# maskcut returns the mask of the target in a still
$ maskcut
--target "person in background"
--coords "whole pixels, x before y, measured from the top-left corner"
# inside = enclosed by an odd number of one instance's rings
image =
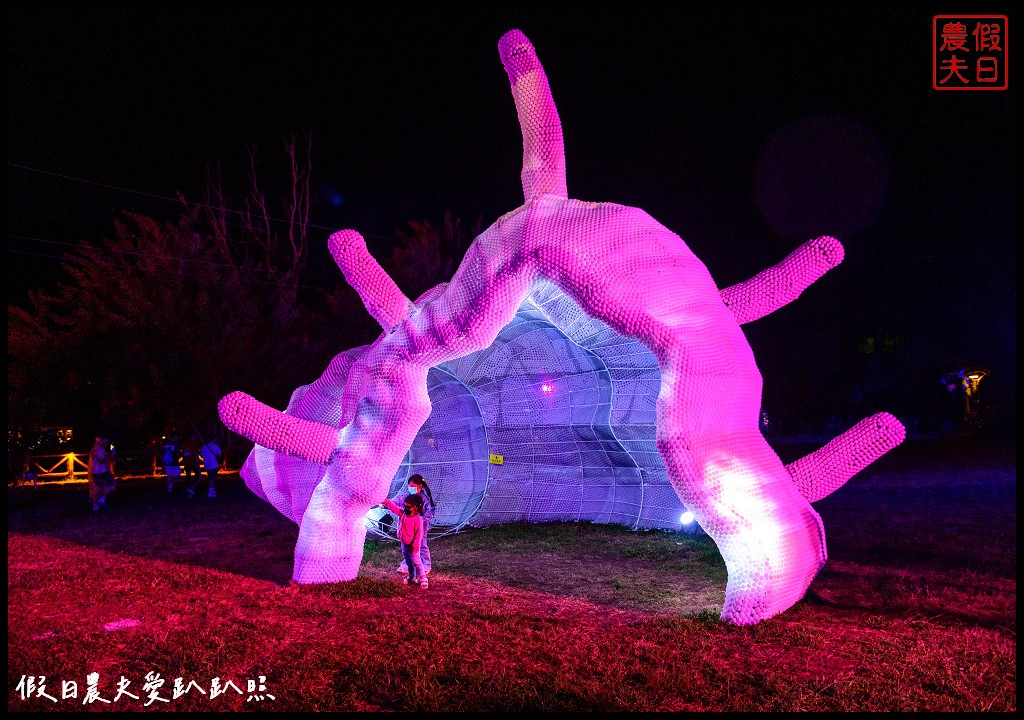
[[[192,480],[192,484],[186,488],[189,497],[194,497],[196,493],[194,489],[200,478],[200,458],[199,454],[200,448],[196,435],[193,433],[185,441],[181,447],[181,454],[183,469],[186,481]]]
[[[402,551],[404,560],[409,569],[409,575],[403,579],[403,584],[418,584],[421,589],[428,589],[428,581],[421,557],[422,540],[425,536],[422,513],[423,501],[418,495],[412,494],[406,497],[403,506],[399,506],[392,499],[386,499],[381,503],[398,516],[397,536],[402,545]]]
[[[223,458],[223,454],[221,449],[214,439],[210,439],[202,445],[199,452],[204,468],[209,480],[209,486],[207,496],[210,498],[216,498],[215,483],[219,470],[219,464]],[[193,495],[198,480],[192,487]]]
[[[106,507],[107,497],[114,488],[116,483],[113,471],[116,453],[107,434],[100,433],[96,436],[93,447],[90,451],[88,469],[89,493],[93,511],[97,511],[102,507]]]
[[[177,435],[172,435],[170,438],[165,440],[163,445],[161,462],[167,478],[167,491],[172,493],[177,482],[181,475],[181,468],[180,464],[181,456],[179,449],[180,439]]]

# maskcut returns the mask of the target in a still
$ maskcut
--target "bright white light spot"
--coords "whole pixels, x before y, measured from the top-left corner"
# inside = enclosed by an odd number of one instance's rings
[[[682,512],[680,519],[680,523],[685,526],[690,524],[695,521],[695,517],[693,513],[689,511]]]
[[[541,388],[542,392],[547,393],[551,393],[554,389],[552,385],[545,383],[546,384],[542,384]]]
[[[365,517],[366,521],[371,524],[375,524],[383,518],[387,514],[387,510],[382,506],[378,505],[370,508]]]

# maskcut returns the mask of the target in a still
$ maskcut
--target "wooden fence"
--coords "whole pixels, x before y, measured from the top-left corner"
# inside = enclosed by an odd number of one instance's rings
[[[29,455],[25,460],[20,473],[15,473],[14,483],[19,484],[34,484],[40,482],[88,482],[89,453],[77,453],[72,452],[63,454]],[[114,474],[120,479],[157,477],[165,474],[156,454],[146,451],[133,453],[129,452],[118,454],[114,467]],[[221,472],[230,472],[225,458],[220,467]],[[204,464],[200,458],[200,469],[204,470]]]

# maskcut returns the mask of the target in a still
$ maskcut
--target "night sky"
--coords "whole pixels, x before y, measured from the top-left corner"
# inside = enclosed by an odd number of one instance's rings
[[[520,203],[522,142],[509,84],[496,50],[499,37],[517,27],[532,41],[547,73],[564,128],[569,197],[639,206],[687,241],[721,287],[746,279],[818,234],[833,234],[844,243],[847,258],[792,306],[763,321],[755,342],[788,342],[803,332],[848,323],[852,333],[898,335],[924,368],[978,364],[1015,383],[1015,33],[1008,33],[1009,91],[945,92],[932,89],[932,10],[758,11],[328,10],[8,10],[9,143],[8,256],[9,302],[20,302],[27,288],[52,284],[67,244],[109,236],[120,210],[137,210],[165,220],[177,217],[176,194],[198,201],[208,166],[219,161],[241,191],[252,146],[266,182],[285,179],[284,137],[311,132],[317,193],[313,222],[323,239],[313,259],[331,264],[325,240],[335,230],[348,226],[363,233],[373,249],[385,246],[410,219],[439,223],[445,211],[485,227]]]

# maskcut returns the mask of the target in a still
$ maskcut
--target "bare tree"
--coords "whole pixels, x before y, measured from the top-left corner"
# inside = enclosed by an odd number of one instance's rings
[[[450,211],[445,213],[442,225],[438,228],[428,221],[408,221],[409,230],[397,232],[398,242],[387,261],[383,263],[389,274],[408,297],[416,298],[439,283],[448,281],[474,238],[473,234],[463,229],[461,219],[453,217]],[[480,219],[474,227],[479,235]]]
[[[250,187],[238,210],[230,202],[219,165],[208,171],[204,203],[181,202],[185,211],[171,224],[129,212],[115,223],[113,238],[82,244],[65,257],[67,280],[51,293],[31,292],[26,308],[9,307],[9,425],[68,424],[88,427],[103,424],[124,432],[154,433],[195,428],[207,435],[222,435],[215,405],[222,395],[240,386],[271,396],[283,406],[295,385],[313,381],[336,351],[336,339],[312,330],[311,309],[299,303],[300,280],[307,261],[310,215],[311,142],[308,137],[302,145],[294,137],[284,142],[291,182],[273,205],[257,178],[256,152],[250,151]]]

